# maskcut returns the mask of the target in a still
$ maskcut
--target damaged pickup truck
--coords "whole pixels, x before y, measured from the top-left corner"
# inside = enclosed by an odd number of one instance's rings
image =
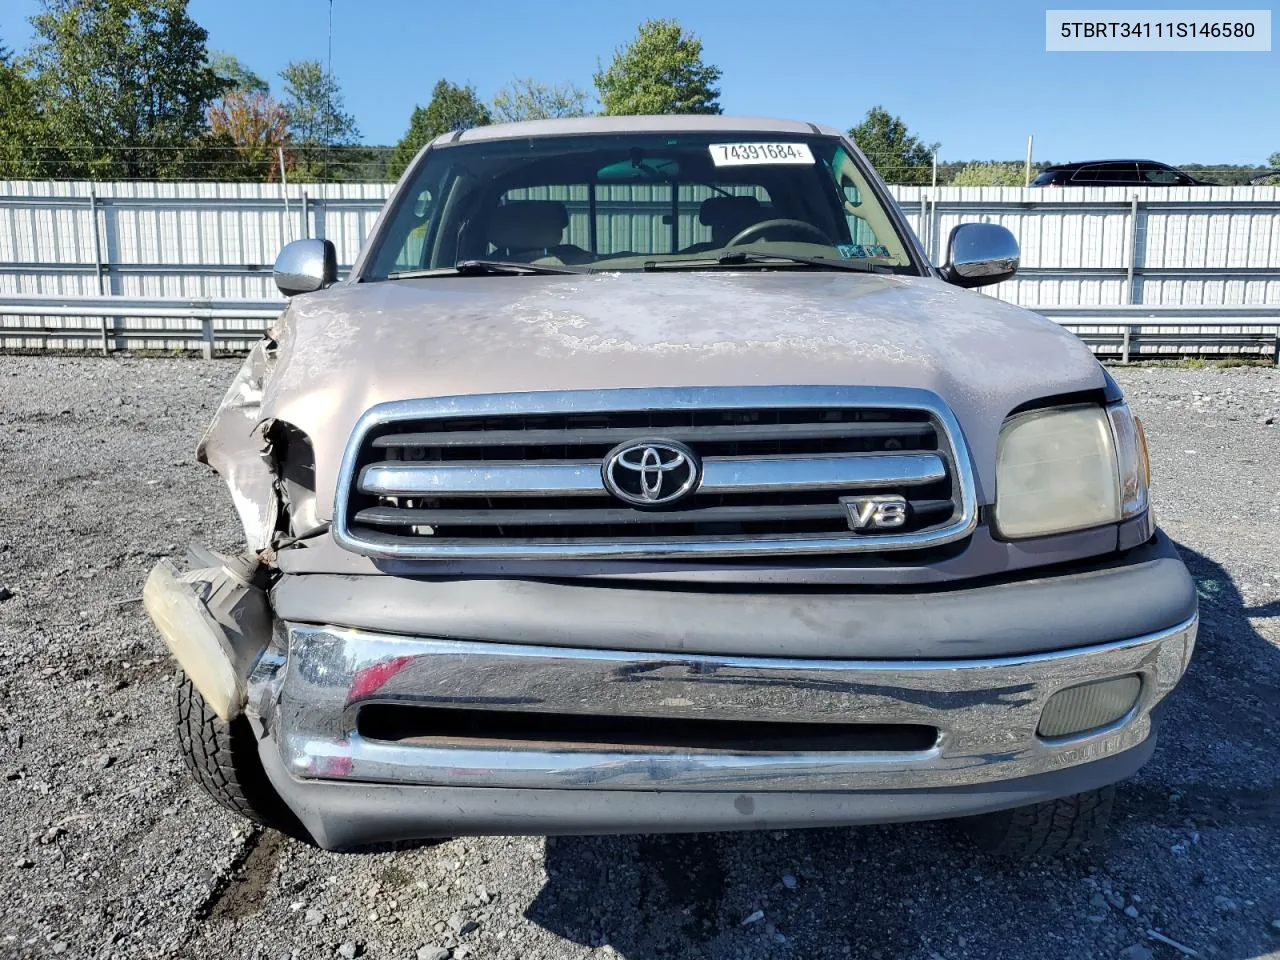
[[[275,266],[289,305],[237,375],[198,453],[227,480],[247,541],[235,557],[193,546],[186,570],[162,561],[146,583],[145,605],[182,669],[177,716],[181,746],[199,783],[227,807],[330,848],[437,835],[755,829],[958,817],[985,846],[1019,854],[1058,854],[1098,838],[1115,788],[1153,753],[1159,709],[1189,664],[1198,625],[1193,582],[1151,515],[1145,437],[1115,383],[1079,340],[1031,312],[962,289],[1009,279],[1019,263],[1015,238],[994,223],[961,223],[950,232],[944,266],[933,266],[865,157],[838,131],[806,123],[711,117],[565,119],[479,128],[435,139],[406,171],[346,280],[338,282],[334,245],[316,238],[289,244]]]

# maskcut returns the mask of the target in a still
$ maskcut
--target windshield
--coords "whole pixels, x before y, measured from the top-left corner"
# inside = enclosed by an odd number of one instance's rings
[[[838,137],[707,134],[607,134],[497,140],[442,146],[428,152],[397,199],[363,267],[360,280],[375,280],[427,270],[448,270],[464,260],[570,266],[588,270],[641,270],[664,261],[704,261],[714,269],[758,267],[764,257],[719,257],[746,252],[856,262],[896,272],[918,273],[892,219]]]

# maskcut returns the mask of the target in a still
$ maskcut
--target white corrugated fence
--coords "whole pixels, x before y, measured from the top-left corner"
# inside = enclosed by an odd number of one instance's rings
[[[286,197],[279,184],[0,181],[0,346],[11,348],[184,348],[202,342],[209,348],[243,349],[280,302],[271,279],[271,264],[283,243],[303,236],[333,240],[343,269],[351,264],[390,191],[390,183],[289,185]],[[1261,353],[1273,357],[1280,318],[1280,187],[1077,188],[1065,189],[894,187],[892,192],[935,262],[942,260],[947,234],[959,222],[984,221],[1004,224],[1019,238],[1023,262],[1017,277],[989,292],[1039,311],[1079,332],[1100,352],[1119,356],[1158,353]]]

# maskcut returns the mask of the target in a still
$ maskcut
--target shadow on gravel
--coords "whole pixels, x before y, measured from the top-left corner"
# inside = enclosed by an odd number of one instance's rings
[[[608,946],[627,960],[667,957],[894,957],[1179,956],[1172,948],[1149,939],[1147,929],[1190,940],[1219,960],[1248,960],[1280,948],[1280,933],[1270,923],[1280,912],[1276,859],[1280,846],[1280,748],[1274,705],[1280,701],[1280,652],[1253,629],[1247,617],[1276,615],[1275,604],[1246,611],[1235,584],[1220,565],[1180,545],[1201,596],[1202,630],[1193,663],[1164,716],[1157,756],[1134,780],[1120,786],[1111,848],[1096,859],[1034,865],[1011,864],[982,857],[956,839],[947,824],[909,824],[853,829],[657,836],[571,837],[547,841],[547,882],[525,915],[552,933],[590,947]],[[1099,888],[1110,894],[1112,886],[1145,893],[1139,917],[1096,904]],[[1228,912],[1220,906],[1228,878],[1241,903]],[[1203,830],[1204,844],[1186,855],[1169,850],[1184,839],[1193,846]]]
[[[1280,698],[1280,651],[1254,629],[1248,618],[1280,616],[1280,602],[1247,609],[1236,585],[1221,565],[1179,543],[1178,548],[1196,584],[1200,599],[1201,624],[1195,654],[1189,670],[1169,704],[1160,727],[1161,745],[1152,763],[1117,795],[1116,814],[1152,824],[1174,826],[1190,822],[1211,826],[1265,825],[1280,831],[1280,729],[1275,710]],[[1270,941],[1270,950],[1280,946],[1279,939]]]

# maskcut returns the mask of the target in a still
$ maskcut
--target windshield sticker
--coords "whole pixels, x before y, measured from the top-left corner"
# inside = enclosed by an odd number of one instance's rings
[[[813,164],[815,161],[808,145],[804,143],[715,143],[708,145],[714,166],[734,166],[768,164]]]
[[[881,259],[890,259],[891,256],[886,246],[882,245],[860,244],[839,244],[836,248],[843,259],[864,259],[868,258]]]

